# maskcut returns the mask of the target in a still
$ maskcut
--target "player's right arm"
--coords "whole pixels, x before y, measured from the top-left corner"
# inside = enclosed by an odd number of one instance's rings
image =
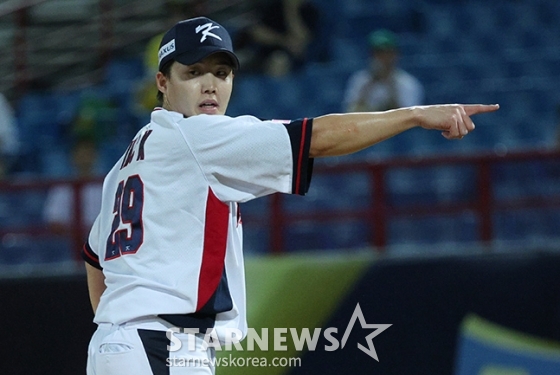
[[[359,151],[414,127],[419,126],[426,129],[439,130],[446,139],[460,139],[475,128],[470,116],[480,113],[492,112],[498,109],[499,105],[467,105],[453,104],[447,105],[422,106],[403,108],[381,112],[370,112],[324,115],[314,119],[312,133],[309,157],[320,157],[345,155]]]
[[[90,241],[95,239],[98,236],[92,236],[92,233],[97,233],[99,229],[99,216],[95,221],[91,230],[89,238],[82,248],[81,256],[85,262],[87,279],[88,291],[90,300],[94,314],[96,311],[100,301],[101,296],[106,289],[105,278],[98,254],[93,249],[90,245]]]
[[[94,313],[96,312],[101,296],[106,289],[105,280],[105,276],[101,270],[92,266],[86,262],[87,281],[90,300]]]

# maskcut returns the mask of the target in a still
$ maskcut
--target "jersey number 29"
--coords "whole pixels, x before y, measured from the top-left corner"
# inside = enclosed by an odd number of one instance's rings
[[[114,217],[112,224],[111,232],[107,240],[105,260],[111,260],[124,255],[136,253],[143,241],[143,226],[142,215],[144,199],[144,185],[139,175],[133,175],[128,177],[126,181],[121,181],[118,186],[116,191],[113,209]]]

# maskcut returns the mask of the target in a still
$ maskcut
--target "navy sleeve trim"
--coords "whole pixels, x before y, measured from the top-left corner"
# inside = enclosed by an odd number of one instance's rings
[[[95,268],[102,270],[102,268],[99,262],[99,257],[93,251],[87,242],[83,246],[82,250],[81,255],[85,262],[86,262]]]
[[[309,157],[313,120],[312,119],[304,118],[305,119],[293,121],[285,125],[288,131],[292,148],[293,168],[292,193],[302,195],[306,194],[310,186],[314,159]]]

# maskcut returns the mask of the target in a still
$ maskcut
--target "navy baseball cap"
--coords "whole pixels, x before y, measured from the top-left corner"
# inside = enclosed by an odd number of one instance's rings
[[[233,50],[232,40],[226,29],[218,23],[206,17],[197,17],[179,22],[166,32],[161,41],[158,56],[158,66],[160,70],[168,61],[175,60],[186,65],[190,65],[195,63],[216,52],[224,52],[230,56],[235,70],[239,69],[239,61]]]

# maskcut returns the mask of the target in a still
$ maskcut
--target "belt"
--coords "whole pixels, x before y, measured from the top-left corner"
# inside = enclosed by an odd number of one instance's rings
[[[190,313],[192,314],[163,314],[157,315],[162,319],[175,326],[179,328],[184,328],[199,329],[199,331],[206,330],[214,328],[215,319],[216,315],[214,314]]]

